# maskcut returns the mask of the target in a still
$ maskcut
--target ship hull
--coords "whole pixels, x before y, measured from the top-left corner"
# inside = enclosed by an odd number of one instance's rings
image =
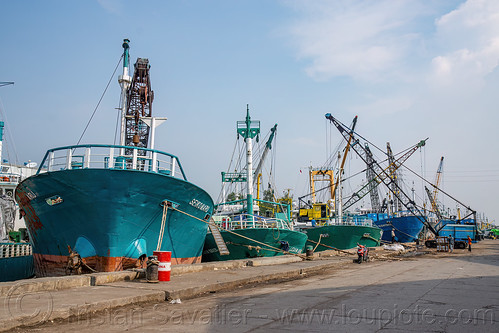
[[[28,256],[24,256],[8,258],[0,258],[0,270],[2,273],[0,277],[0,282],[4,282],[13,281],[17,280],[30,278],[35,275],[33,261],[33,256],[32,255]]]
[[[160,251],[172,251],[172,264],[200,262],[202,249],[208,225],[202,221],[211,215],[213,208],[212,199],[205,191],[187,181],[156,173],[127,170],[101,169],[80,169],[41,173],[26,179],[16,188],[16,198],[24,214],[33,245],[36,275],[41,276],[61,275],[66,273],[66,266],[70,249],[76,251],[82,258],[86,268],[97,271],[115,271],[136,267],[140,259],[153,254],[160,242]],[[165,215],[162,203],[166,201],[174,203],[178,209],[168,208]],[[191,202],[203,203],[202,210]],[[164,230],[162,238],[160,232],[163,219]]]
[[[365,246],[370,247],[378,246],[381,238],[382,230],[376,227],[355,225],[325,225],[327,226],[314,227],[302,230],[308,237],[307,246],[313,246],[316,252],[334,249],[346,250],[356,247],[358,243]]]
[[[411,242],[415,241],[424,226],[420,219],[416,216],[401,216],[395,217],[382,219],[378,220],[373,219],[373,223],[377,226],[383,230],[383,235],[382,240],[388,242],[392,242],[392,237],[391,232],[393,228],[395,235],[395,240],[402,243]]]
[[[35,275],[34,268],[34,261],[33,256],[31,253],[31,245],[26,243],[17,243],[7,242],[5,243],[0,243],[0,282],[6,282],[30,278]]]
[[[212,234],[208,233],[206,237],[202,260],[205,261],[220,261],[242,259],[260,257],[271,257],[285,254],[278,250],[284,250],[289,247],[287,251],[291,253],[299,254],[303,251],[307,239],[306,235],[300,232],[287,229],[277,228],[247,228],[232,230],[231,232],[223,230],[220,231],[230,253],[229,255],[220,255],[219,251]],[[248,239],[258,240],[259,243]],[[266,246],[260,243],[268,245]]]

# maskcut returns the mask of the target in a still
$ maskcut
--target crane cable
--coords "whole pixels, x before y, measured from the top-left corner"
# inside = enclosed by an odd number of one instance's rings
[[[109,80],[97,104],[91,116],[82,133],[77,143],[77,145],[79,145],[82,139],[92,120],[109,86],[120,64],[123,57],[123,55],[121,55],[119,60],[114,70],[112,75]]]
[[[235,141],[237,142],[235,142],[231,158],[227,171],[227,173],[230,172],[230,169],[233,162],[236,149],[237,148],[238,140]],[[226,201],[226,198],[222,198],[224,190],[223,190],[225,186],[225,183],[222,183],[222,189],[219,195],[219,202],[223,202]]]

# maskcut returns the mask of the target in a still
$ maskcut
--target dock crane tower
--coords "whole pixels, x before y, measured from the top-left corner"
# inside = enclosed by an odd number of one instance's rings
[[[145,58],[138,58],[134,66],[134,73],[132,78],[128,75],[129,71],[129,40],[125,39],[123,43],[124,52],[123,57],[124,74],[120,76],[119,81],[122,86],[121,129],[120,145],[125,146],[132,146],[148,148],[150,127],[141,119],[152,117],[152,105],[154,97],[154,93],[151,88],[151,84],[149,70],[150,69],[149,60]],[[138,155],[144,155],[146,151],[139,150]],[[131,154],[131,150],[125,149],[125,154]]]

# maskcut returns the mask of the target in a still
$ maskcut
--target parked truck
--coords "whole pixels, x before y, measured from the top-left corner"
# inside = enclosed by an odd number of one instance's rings
[[[475,222],[471,219],[458,222],[454,220],[442,220],[439,224],[439,228],[435,228],[438,230],[438,236],[444,237],[448,237],[452,236],[454,240],[454,248],[464,249],[467,245],[468,235],[473,241],[477,241],[477,227]],[[434,238],[425,242],[426,247],[433,248],[437,248],[437,242]]]

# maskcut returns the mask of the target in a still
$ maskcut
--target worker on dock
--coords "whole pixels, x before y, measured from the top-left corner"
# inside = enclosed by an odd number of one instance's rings
[[[392,243],[395,243],[395,232],[394,228],[392,228],[391,233]]]
[[[454,239],[452,235],[450,235],[449,238],[449,250],[452,254],[454,247]]]
[[[472,241],[469,235],[467,236],[468,244],[468,249],[470,253],[471,251],[471,247]]]

